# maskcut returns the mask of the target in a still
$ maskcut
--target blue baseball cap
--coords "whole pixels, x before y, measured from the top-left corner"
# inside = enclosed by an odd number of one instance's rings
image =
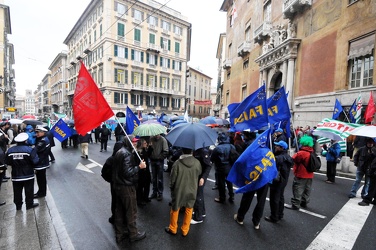
[[[287,143],[284,141],[277,141],[279,142],[274,142],[274,144],[279,146],[283,148],[283,149],[287,149],[288,147]]]
[[[274,131],[276,132],[281,132],[282,134],[283,130],[282,128],[279,128]]]

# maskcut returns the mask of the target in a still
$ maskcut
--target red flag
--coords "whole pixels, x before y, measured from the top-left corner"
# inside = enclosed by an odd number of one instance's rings
[[[375,112],[375,104],[373,99],[372,90],[370,94],[370,98],[368,104],[368,105],[365,112],[365,123],[371,123],[373,120],[373,116]]]
[[[78,79],[75,90],[73,98],[73,110],[74,122],[77,133],[81,135],[84,135],[91,130],[99,126],[103,122],[114,116],[113,112],[86,68],[84,64],[80,60],[81,67],[78,75]]]

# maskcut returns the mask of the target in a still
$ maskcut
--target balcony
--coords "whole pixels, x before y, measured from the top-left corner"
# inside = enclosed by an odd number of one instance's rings
[[[263,41],[266,40],[267,36],[270,36],[272,29],[272,23],[269,21],[265,21],[253,32],[254,42],[257,43],[262,44]]]
[[[312,0],[284,0],[283,7],[283,12],[284,18],[292,19],[295,15],[295,14],[303,12],[306,7],[308,7],[312,6]]]
[[[163,29],[162,31],[162,35],[163,34],[167,36],[169,36],[169,30],[165,29]]]
[[[238,48],[237,52],[238,56],[242,57],[249,53],[250,53],[251,49],[251,42],[247,41],[244,41]]]
[[[155,44],[149,43],[147,43],[147,50],[150,51],[158,53],[160,52],[160,46]]]
[[[152,31],[157,32],[156,25],[152,24],[148,24],[148,29]]]
[[[231,68],[232,61],[230,60],[232,59],[226,59],[223,63],[223,69],[227,69]]]

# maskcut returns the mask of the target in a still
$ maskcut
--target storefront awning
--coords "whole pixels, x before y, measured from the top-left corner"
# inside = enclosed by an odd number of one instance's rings
[[[367,55],[372,54],[372,50],[374,49],[375,43],[375,34],[373,34],[358,40],[356,40],[350,43],[350,47],[348,56],[348,60]]]

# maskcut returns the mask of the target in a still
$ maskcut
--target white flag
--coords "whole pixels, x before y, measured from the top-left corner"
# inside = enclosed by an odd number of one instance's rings
[[[188,112],[187,109],[184,115],[184,120],[188,122],[189,122]]]

